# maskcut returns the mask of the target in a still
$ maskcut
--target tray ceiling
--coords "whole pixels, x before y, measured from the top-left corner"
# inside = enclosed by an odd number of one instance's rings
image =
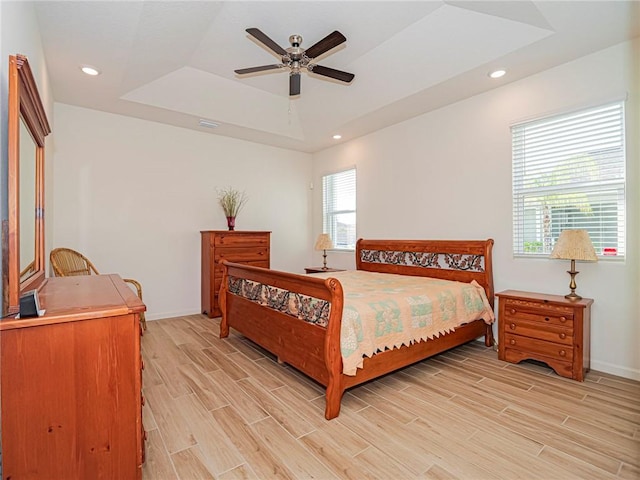
[[[345,141],[640,35],[639,2],[631,1],[499,1],[449,1],[353,1],[251,2],[177,1],[79,2],[57,1],[35,2],[54,98],[59,102],[156,121],[213,134],[224,135],[312,153],[335,144],[332,135],[339,132]],[[309,47],[335,29],[343,33],[348,41],[317,60],[322,65],[356,74],[350,85],[303,72],[301,96],[289,98],[287,74],[284,70],[239,77],[232,70],[280,61],[244,31],[249,27],[257,27],[286,49],[290,34],[303,35],[303,47]],[[79,71],[81,64],[94,65],[102,74],[90,78]],[[489,79],[487,73],[498,66],[509,70],[506,76],[498,80]],[[215,130],[198,125],[200,118],[221,124]]]

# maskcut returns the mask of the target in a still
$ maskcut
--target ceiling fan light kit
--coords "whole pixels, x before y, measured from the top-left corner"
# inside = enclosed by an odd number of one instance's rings
[[[284,68],[289,68],[289,96],[300,95],[301,74],[303,70],[347,83],[351,82],[355,75],[350,73],[312,63],[315,58],[325,53],[346,41],[346,37],[336,30],[307,49],[301,47],[303,39],[300,35],[292,35],[288,38],[291,45],[286,50],[257,28],[249,28],[245,31],[282,59],[280,64],[265,65],[235,70],[235,73],[240,75]]]

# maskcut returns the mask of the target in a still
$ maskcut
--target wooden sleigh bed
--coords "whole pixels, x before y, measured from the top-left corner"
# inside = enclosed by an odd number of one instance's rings
[[[220,331],[221,338],[227,337],[232,328],[278,357],[279,361],[289,364],[326,387],[325,419],[332,419],[339,415],[341,399],[345,390],[483,336],[487,346],[493,345],[492,326],[482,319],[469,322],[435,338],[381,351],[363,359],[362,367],[352,375],[343,374],[343,362],[341,352],[341,326],[344,302],[342,284],[335,278],[318,278],[312,275],[300,275],[234,263],[225,262],[220,297],[222,316]],[[474,281],[481,286],[492,309],[494,296],[492,270],[492,254],[493,240],[414,240],[367,240],[359,239],[356,248],[356,270],[442,279],[468,283]],[[266,301],[251,292],[267,289],[272,296]],[[326,322],[315,322],[308,319],[319,312],[325,315]],[[295,296],[296,309],[293,313],[288,306]]]

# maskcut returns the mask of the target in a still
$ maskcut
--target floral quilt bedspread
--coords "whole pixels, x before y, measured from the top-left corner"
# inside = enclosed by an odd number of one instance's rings
[[[493,322],[495,317],[484,290],[477,282],[465,283],[428,278],[360,271],[346,271],[316,274],[316,276],[337,278],[342,285],[344,293],[344,305],[341,328],[341,350],[343,361],[343,374],[355,375],[358,368],[362,368],[364,356],[370,357],[377,352],[423,340],[431,339],[452,331],[457,327],[475,320],[482,319],[489,324]]]

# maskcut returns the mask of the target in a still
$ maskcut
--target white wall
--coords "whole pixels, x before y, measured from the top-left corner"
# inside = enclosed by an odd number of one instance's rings
[[[91,259],[101,273],[116,273],[142,282],[149,319],[164,318],[200,312],[200,230],[226,230],[226,220],[217,202],[216,187],[232,186],[246,191],[250,199],[235,221],[237,230],[266,230],[272,232],[271,268],[302,273],[309,260],[309,247],[311,243],[310,204],[311,155],[179,128],[157,123],[55,103],[56,137],[54,182],[55,194],[51,207],[55,215],[53,247],[65,246],[79,250]]]
[[[496,290],[513,289],[559,294],[568,293],[568,263],[554,260],[515,259],[512,255],[511,146],[510,125],[516,122],[596,104],[628,95],[627,108],[627,257],[624,262],[602,261],[596,264],[579,264],[578,293],[593,298],[591,363],[593,369],[640,379],[640,329],[638,317],[640,292],[638,247],[640,218],[639,122],[640,86],[638,67],[640,49],[637,41],[619,45],[517,82],[496,89],[324,151],[314,155],[314,184],[321,185],[322,175],[355,165],[357,169],[357,214],[358,236],[368,238],[479,239],[494,238],[494,278]],[[328,252],[328,264],[333,267],[354,268],[353,254]],[[314,236],[321,230],[321,188],[313,192],[313,220]],[[320,257],[314,252],[316,265]]]

